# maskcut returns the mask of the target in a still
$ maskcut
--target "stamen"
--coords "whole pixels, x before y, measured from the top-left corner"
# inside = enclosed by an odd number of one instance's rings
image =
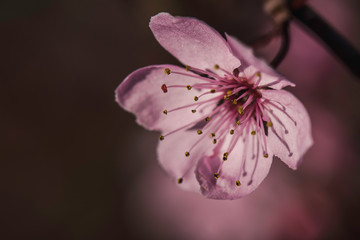
[[[229,154],[230,153],[226,152],[223,154],[223,161],[226,161]]]
[[[235,106],[237,104],[237,100],[235,99],[233,99],[232,102]]]
[[[257,78],[258,76],[258,79],[256,83],[254,84],[253,89],[257,88],[261,80],[261,73],[260,72],[256,72],[255,75]]]
[[[218,179],[219,178],[219,174],[218,173],[214,173],[214,175],[213,175],[215,179]]]
[[[185,68],[186,71],[189,71],[190,67],[186,65]]]
[[[189,152],[185,152],[185,156],[188,157],[190,156],[190,153]]]
[[[183,88],[187,86],[185,85],[167,85],[167,89],[172,88]]]
[[[192,88],[190,85],[188,85],[185,87],[189,90],[193,89]]]
[[[210,90],[209,92],[205,92],[198,96],[198,100],[199,99],[205,95],[211,94]]]
[[[207,122],[211,121],[210,120],[210,117],[206,117],[205,120]]]
[[[163,110],[163,112],[166,116],[167,114],[167,110]]]
[[[251,135],[256,135],[256,131],[252,130],[251,133]]]
[[[236,100],[246,99],[244,98],[251,93],[250,92],[249,90],[247,91],[246,91],[243,93],[241,93],[243,94],[238,97],[237,96]]]
[[[232,135],[234,134],[234,130],[232,128],[230,131],[231,136]]]
[[[293,122],[295,126],[297,126],[297,122],[285,111],[287,110],[284,110],[279,107],[268,100],[268,103],[276,108],[282,112]]]
[[[233,78],[230,80],[238,80],[236,79],[237,77],[232,73],[231,73],[223,68],[219,67],[219,69],[223,71],[225,73],[225,77],[227,73],[228,77],[229,77]]]
[[[250,125],[249,123],[246,127],[246,132],[244,136],[244,151],[242,155],[242,158],[240,170],[238,177],[239,180],[241,176],[241,173],[243,177],[247,176],[246,165],[246,160],[248,148],[249,142],[248,137]]]
[[[272,127],[273,125],[274,124],[270,121],[269,120],[266,124],[267,127]]]
[[[211,93],[215,93],[215,89],[211,89],[210,92]]]
[[[210,136],[211,138],[215,137],[215,133],[211,133]]]
[[[214,143],[212,144],[215,144],[217,143],[217,140],[215,139],[214,138],[212,142]]]
[[[248,110],[245,113],[244,111],[244,115],[240,115],[242,116],[241,120],[242,118],[242,123],[245,124],[250,121],[251,121],[252,117],[253,117],[253,113],[255,108],[254,104],[253,106],[250,106]]]
[[[241,123],[240,120],[237,120],[236,123],[238,126],[242,124]]]
[[[276,129],[272,128],[271,129],[275,135],[280,141],[287,149],[289,153],[288,155],[290,158],[293,154],[290,149],[290,148],[285,140],[281,138],[275,130]]]
[[[177,181],[178,184],[181,184],[183,182],[183,178],[178,178]]]
[[[194,98],[195,101],[198,101],[199,98],[196,96]]]
[[[193,113],[196,113],[196,110],[194,109],[190,111]]]
[[[223,155],[223,161],[226,161],[228,156],[229,156],[229,155],[233,150],[241,135],[239,133],[238,135],[232,138],[230,142],[227,150]]]
[[[283,122],[275,115],[271,109],[269,110],[267,109],[272,116],[276,119],[279,124],[283,127],[285,135],[286,134],[290,133],[289,132]]]
[[[246,101],[243,105],[243,109],[245,109],[253,102],[254,98],[254,97],[251,93],[251,96],[250,94],[247,100],[246,98]]]
[[[194,124],[198,123],[199,120],[195,120],[191,122],[178,128],[171,131],[161,136],[165,137],[169,136],[181,130],[191,128],[189,127],[194,126]]]
[[[237,110],[240,115],[244,114],[244,111],[243,106],[239,105],[241,106],[238,106],[238,110]]]
[[[257,125],[258,127],[258,123],[260,123],[261,131],[263,139],[263,143],[265,148],[265,152],[267,153],[267,146],[266,135],[264,125],[260,115],[260,111],[257,107],[256,110],[256,117],[258,121]],[[261,105],[261,102],[260,104],[258,100],[257,103],[259,105]]]
[[[215,64],[214,67],[214,69],[218,70],[220,68],[218,64]]]
[[[159,138],[160,140],[160,141],[164,140],[164,136],[162,135],[161,134]]]
[[[232,91],[232,95],[233,95],[241,91],[242,90],[249,88],[245,86],[238,87],[238,84],[233,87],[235,87]],[[238,98],[237,100],[239,100]]]
[[[238,185],[238,187],[242,185],[241,184],[239,180],[238,179],[235,183],[237,187]]]
[[[161,87],[162,91],[165,93],[167,93],[168,92],[166,84],[163,84]]]
[[[169,68],[165,68],[164,71],[166,75],[170,75],[171,74],[171,70]]]
[[[167,110],[168,113],[178,110],[186,108],[193,106],[196,106],[195,110],[196,108],[197,108],[206,103],[207,104],[212,104],[211,102],[217,101],[222,98],[220,97],[222,96],[217,96],[219,97],[214,97],[210,99],[206,100],[196,103],[194,103],[182,106],[169,110]],[[192,111],[194,114],[196,111],[196,109],[195,112]]]
[[[259,141],[257,141],[257,148],[256,159],[253,171],[252,172],[250,180],[248,183],[248,185],[251,185],[253,181],[253,177],[255,173],[257,167],[259,156]]]
[[[200,135],[203,133],[201,130],[197,130],[197,134]]]
[[[264,158],[268,158],[269,154],[268,156],[268,153],[265,153],[264,156]]]

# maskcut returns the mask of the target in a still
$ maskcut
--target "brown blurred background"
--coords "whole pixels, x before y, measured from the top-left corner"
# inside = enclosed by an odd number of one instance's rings
[[[152,178],[157,175],[170,182],[156,162],[157,133],[148,132],[135,124],[134,117],[120,108],[114,101],[114,89],[132,71],[147,64],[178,63],[174,58],[159,46],[148,27],[150,17],[161,11],[170,12],[173,15],[198,17],[222,33],[226,32],[236,36],[247,44],[272,28],[271,21],[263,14],[261,0],[26,0],[3,1],[0,3],[0,239],[184,239],[202,238],[195,233],[201,229],[189,230],[177,220],[178,215],[157,215],[158,211],[167,212],[161,205],[151,205],[151,201],[161,201],[162,195],[151,188],[160,183]],[[276,161],[266,181],[271,181],[279,170],[291,176],[290,188],[297,189],[300,200],[308,211],[316,215],[312,218],[321,228],[308,239],[360,239],[360,83],[338,61],[313,39],[292,22],[291,33],[293,37],[289,55],[277,69],[298,85],[293,91],[304,103],[312,116],[315,145],[305,157],[303,166],[295,173]],[[360,49],[360,2],[356,0],[314,0],[309,3],[358,49]],[[331,204],[322,209],[322,202],[307,197],[309,187],[315,187],[314,192],[322,191]],[[259,53],[269,60],[278,47],[278,40]],[[295,239],[281,229],[277,239]],[[187,213],[191,219],[194,209],[178,206],[180,210],[193,209]],[[179,197],[188,194],[174,187]],[[267,198],[255,192],[253,198]],[[205,201],[201,196],[194,197],[199,201]],[[303,240],[301,231],[296,236]],[[238,200],[235,203],[241,205],[243,200]],[[190,200],[187,206],[195,206]],[[233,239],[240,239],[233,233]]]

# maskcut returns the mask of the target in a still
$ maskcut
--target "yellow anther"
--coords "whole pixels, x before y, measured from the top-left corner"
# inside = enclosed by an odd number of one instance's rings
[[[211,121],[210,120],[210,117],[206,117],[205,120],[207,122]]]
[[[219,178],[219,174],[218,173],[214,173],[214,178],[217,179]]]
[[[218,70],[220,68],[218,64],[215,64],[214,67],[214,69]]]
[[[239,119],[237,122],[236,120],[236,124],[239,126],[241,123]]]
[[[211,89],[210,92],[211,93],[215,93],[215,89]]]
[[[211,133],[210,136],[211,138],[215,137],[215,133]]]
[[[163,112],[166,116],[167,114],[167,110],[164,110]]]
[[[224,95],[224,99],[226,100],[229,99],[228,95]]]
[[[260,78],[261,77],[261,73],[260,72],[256,72],[255,75]]]
[[[188,85],[185,87],[189,90],[193,89],[192,88],[190,85]]]
[[[251,131],[251,135],[256,135],[256,133],[253,129],[253,131]]]
[[[230,131],[231,136],[232,135],[234,134],[234,130],[232,128]]]
[[[226,152],[223,154],[223,161],[226,161],[229,154],[230,153]]]
[[[189,71],[190,67],[191,66],[186,65],[185,68],[186,71]]]
[[[238,113],[241,114],[239,115],[244,114],[244,110],[242,106],[238,106]]]
[[[226,92],[228,96],[232,95],[232,90],[229,90]]]
[[[233,99],[232,102],[235,106],[237,104],[237,100],[235,99]]]
[[[177,183],[180,184],[183,182],[183,178],[179,178],[178,180],[177,178]]]
[[[212,142],[214,143],[212,144],[215,144],[217,143],[217,140],[215,139],[214,138]]]
[[[203,133],[201,130],[197,130],[197,134],[200,135]]]
[[[196,110],[191,110],[192,113],[196,113]]]
[[[171,70],[169,68],[165,68],[164,70],[165,74],[170,75],[171,74]]]
[[[270,121],[266,123],[267,128],[268,127],[272,127],[273,125],[274,124]]]
[[[161,141],[164,140],[164,136],[162,135],[161,134],[159,138]]]
[[[268,153],[265,153],[264,156],[264,158],[268,158],[269,154],[268,156]]]
[[[195,101],[198,101],[199,98],[196,96],[194,98]]]
[[[241,184],[239,180],[238,180],[235,182],[236,186],[241,186]]]
[[[189,152],[185,152],[185,156],[188,157],[190,156],[190,153]]]

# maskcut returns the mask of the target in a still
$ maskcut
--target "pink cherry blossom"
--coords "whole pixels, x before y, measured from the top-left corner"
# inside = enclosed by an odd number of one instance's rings
[[[268,173],[274,156],[278,157],[292,169],[296,169],[302,157],[312,144],[310,119],[302,103],[290,93],[281,88],[295,85],[272,69],[263,61],[255,57],[252,51],[233,37],[226,35],[227,41],[216,31],[201,21],[186,17],[174,17],[167,13],[160,13],[150,19],[150,27],[155,37],[161,45],[186,66],[185,68],[172,65],[153,65],[136,70],[127,77],[116,90],[116,99],[120,106],[136,115],[138,123],[148,129],[162,132],[158,149],[158,159],[165,170],[183,189],[200,192],[208,198],[221,199],[236,199],[250,193],[261,183]]]

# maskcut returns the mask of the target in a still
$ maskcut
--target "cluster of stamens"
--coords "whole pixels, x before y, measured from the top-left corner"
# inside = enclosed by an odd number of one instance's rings
[[[213,173],[213,177],[217,179],[221,178],[221,172],[223,164],[227,161],[231,161],[231,155],[237,142],[242,138],[246,148],[250,141],[252,142],[252,158],[255,162],[253,169],[248,170],[251,172],[250,179],[247,183],[248,185],[252,184],[254,174],[261,154],[265,161],[269,156],[267,142],[268,131],[271,129],[272,133],[276,136],[289,152],[289,157],[292,157],[292,153],[285,139],[279,135],[273,127],[274,121],[281,126],[285,134],[289,133],[285,126],[276,114],[271,109],[276,109],[283,113],[296,125],[296,122],[287,114],[286,109],[281,103],[271,101],[263,98],[261,91],[278,82],[274,82],[264,85],[259,85],[262,77],[260,71],[249,77],[239,76],[239,72],[237,68],[231,73],[222,68],[218,64],[213,67],[217,71],[207,70],[203,70],[187,66],[184,69],[190,73],[181,71],[177,72],[173,71],[168,68],[164,69],[166,75],[177,74],[201,80],[200,83],[179,85],[163,84],[160,89],[167,94],[170,88],[182,88],[187,91],[194,90],[203,91],[200,95],[194,96],[194,104],[180,106],[175,109],[164,109],[163,114],[167,115],[179,110],[190,108],[191,112],[195,114],[209,104],[216,105],[211,113],[204,118],[204,123],[202,129],[195,130],[200,139],[189,149],[184,149],[185,157],[191,159],[191,153],[204,138],[209,138],[213,144],[218,144],[223,141],[229,133],[232,137],[226,151],[223,154],[222,160],[217,171]],[[241,166],[238,176],[234,176],[234,184],[239,187],[241,186],[240,178],[247,176],[248,172],[246,164],[246,149],[240,162]],[[193,123],[160,136],[160,140],[164,140],[168,135],[186,128],[191,129],[197,123]],[[180,185],[184,180],[185,176],[191,168],[190,166],[177,181]],[[202,101],[202,96],[213,94],[214,96]]]

